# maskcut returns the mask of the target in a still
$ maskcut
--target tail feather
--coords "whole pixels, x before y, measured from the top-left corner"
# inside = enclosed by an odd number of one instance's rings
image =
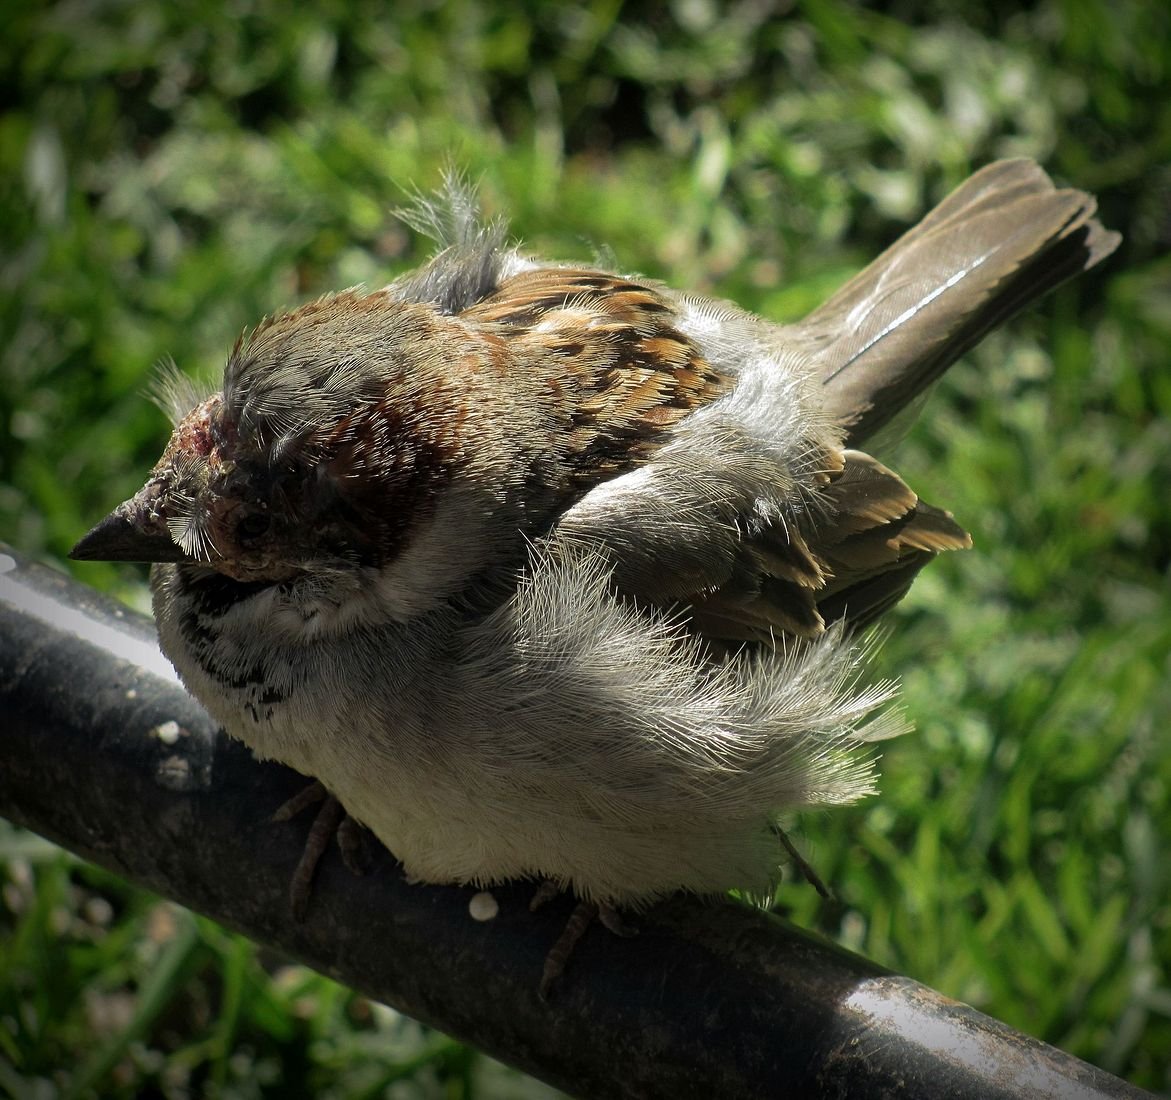
[[[847,427],[850,447],[870,439],[988,332],[1055,287],[1098,263],[1116,249],[1121,236],[1104,229],[1095,217],[1095,198],[1081,191],[1056,188],[1045,172],[1032,161],[1020,159],[997,162],[978,172],[791,332],[819,357],[826,410]]]

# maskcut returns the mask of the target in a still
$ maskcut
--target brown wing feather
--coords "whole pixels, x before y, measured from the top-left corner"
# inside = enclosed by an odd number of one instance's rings
[[[562,425],[563,459],[579,485],[591,485],[641,463],[667,438],[668,429],[689,413],[730,389],[733,379],[712,367],[673,325],[674,308],[650,285],[586,269],[553,267],[525,271],[503,282],[497,291],[461,314],[508,342],[510,352],[523,367],[545,374],[562,399],[552,405],[567,421]]]
[[[816,509],[809,511],[800,525],[776,522],[740,546],[739,584],[726,583],[685,600],[694,630],[707,638],[726,643],[775,639],[779,635],[816,636],[831,622],[843,618],[851,629],[863,628],[904,597],[919,570],[940,552],[971,547],[971,537],[946,512],[921,501],[898,475],[862,451],[844,451],[840,470],[832,473]]]

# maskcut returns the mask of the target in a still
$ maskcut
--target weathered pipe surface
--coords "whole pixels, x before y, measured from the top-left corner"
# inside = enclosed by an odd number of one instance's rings
[[[323,860],[306,920],[291,917],[287,889],[309,822],[273,826],[267,819],[305,781],[287,769],[254,761],[246,749],[223,736],[181,687],[158,651],[150,622],[0,545],[0,813],[89,859],[580,1097],[970,1097],[1089,1098],[1145,1095],[1138,1089],[905,978],[899,977],[771,916],[727,902],[672,901],[639,918],[640,934],[624,940],[595,927],[586,934],[547,1004],[536,995],[544,957],[569,913],[567,899],[530,914],[531,885],[495,889],[500,915],[484,923],[469,917],[470,889],[411,886],[385,852],[363,878],[349,874],[334,849]]]

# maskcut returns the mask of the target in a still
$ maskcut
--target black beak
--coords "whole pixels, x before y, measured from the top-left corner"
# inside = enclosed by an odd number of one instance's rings
[[[77,543],[69,553],[70,559],[86,561],[168,562],[186,562],[191,560],[165,531],[157,533],[145,532],[135,525],[123,514],[122,509],[117,509],[97,525]]]

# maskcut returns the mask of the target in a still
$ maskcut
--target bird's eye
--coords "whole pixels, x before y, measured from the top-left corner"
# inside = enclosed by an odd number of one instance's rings
[[[270,528],[270,518],[268,514],[263,512],[251,512],[244,516],[237,524],[236,531],[238,537],[245,540],[254,539],[262,535]]]

